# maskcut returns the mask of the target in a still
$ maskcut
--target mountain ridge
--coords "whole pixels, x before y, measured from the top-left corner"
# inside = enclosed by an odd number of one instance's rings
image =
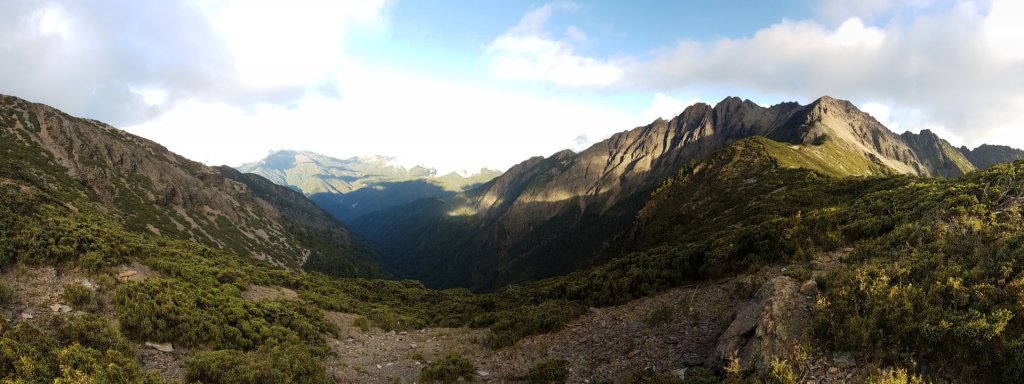
[[[956,176],[976,169],[961,152],[930,132],[896,134],[848,101],[825,96],[807,105],[788,102],[766,107],[733,96],[714,105],[695,103],[671,120],[658,119],[648,125],[621,132],[578,153],[563,150],[548,157],[534,157],[517,164],[496,179],[440,204],[392,208],[397,212],[412,212],[403,223],[393,223],[397,215],[386,212],[365,215],[352,223],[353,229],[374,244],[391,243],[381,251],[384,264],[393,266],[400,275],[422,279],[430,286],[466,286],[485,291],[505,284],[565,273],[606,260],[605,245],[624,233],[649,193],[685,163],[703,158],[737,140],[759,135],[795,146],[808,155],[824,160],[819,170],[837,176],[907,174],[919,176]],[[523,273],[510,266],[546,265],[551,270]],[[432,233],[443,239],[464,237],[474,239],[466,242],[434,241],[424,233]],[[454,269],[472,271],[459,277],[441,276]]]
[[[24,168],[43,167],[53,170],[46,177],[52,178],[56,174],[65,175],[67,179],[46,181],[39,185],[44,188],[64,190],[69,204],[84,204],[116,217],[130,229],[185,240],[194,240],[296,269],[302,268],[311,259],[337,266],[338,270],[321,272],[350,276],[384,276],[369,248],[355,246],[352,235],[341,224],[326,216],[313,204],[302,206],[303,214],[316,220],[297,221],[298,215],[282,213],[289,209],[254,195],[248,185],[225,174],[222,170],[181,157],[159,144],[93,120],[75,118],[51,107],[10,96],[0,96],[0,112],[7,153],[35,159]],[[268,185],[263,197],[284,196],[276,185]],[[335,236],[319,237],[326,232],[335,232]],[[39,180],[42,175],[22,175]]]
[[[408,168],[394,164],[391,158],[383,156],[368,156],[339,159],[309,151],[282,150],[273,152],[263,159],[237,167],[241,172],[259,174],[278,184],[287,186],[304,194],[342,222],[350,222],[364,214],[408,203],[420,198],[440,196],[449,197],[468,188],[487,181],[498,175],[499,171],[483,168],[472,174],[455,172],[439,175],[437,169],[418,166]]]

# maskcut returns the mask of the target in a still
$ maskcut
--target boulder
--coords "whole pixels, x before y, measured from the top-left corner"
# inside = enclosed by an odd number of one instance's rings
[[[740,366],[744,372],[756,371],[760,373],[766,372],[772,362],[777,359],[782,360],[789,358],[796,347],[806,335],[805,331],[810,322],[811,314],[806,303],[807,297],[801,293],[800,285],[792,278],[785,276],[778,276],[767,282],[756,292],[753,298],[740,309],[727,329],[719,338],[706,363],[709,367],[722,368],[732,359],[738,359]]]
[[[800,287],[800,293],[809,296],[813,296],[817,294],[818,290],[817,282],[813,279],[809,279],[803,283]]]
[[[162,343],[150,342],[146,341],[145,345],[158,351],[167,353],[174,352],[174,349],[171,343]]]

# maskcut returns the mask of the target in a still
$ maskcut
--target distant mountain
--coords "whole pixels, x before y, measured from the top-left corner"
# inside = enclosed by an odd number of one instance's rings
[[[163,235],[171,238],[193,240],[296,269],[304,267],[339,276],[384,276],[370,247],[350,234],[346,228],[300,195],[255,175],[246,175],[227,168],[213,168],[184,158],[151,141],[129,134],[98,121],[76,118],[50,107],[7,96],[0,96],[1,129],[4,136],[2,152],[8,163],[18,168],[23,178],[48,191],[60,191],[72,206],[88,206],[116,218],[129,229]]]
[[[653,190],[686,163],[704,158],[734,141],[760,135],[789,145],[802,156],[791,157],[795,167],[813,163],[818,171],[835,176],[856,176],[900,174],[952,177],[977,169],[961,152],[930,132],[895,134],[847,101],[823,97],[806,106],[788,102],[766,108],[732,96],[713,106],[698,102],[670,121],[660,119],[646,126],[616,134],[578,154],[567,151],[523,161],[492,181],[454,197],[416,201],[408,205],[365,215],[351,223],[353,229],[375,245],[387,266],[402,277],[417,278],[434,287],[463,286],[485,291],[511,283],[567,273],[602,261],[610,257],[609,246],[627,230]]]
[[[418,166],[407,168],[395,165],[388,157],[379,156],[338,159],[306,151],[277,151],[258,161],[237,167],[242,172],[258,174],[278,184],[288,186],[303,193],[338,219],[347,222],[367,213],[409,203],[419,198],[432,197],[449,197],[470,187],[478,185],[500,175],[499,170],[481,169],[476,173],[465,176],[454,172],[439,176],[435,169]]]
[[[1024,151],[1009,146],[984,144],[970,151],[965,145],[958,149],[967,159],[979,169],[985,169],[990,167],[995,164],[1004,163],[1020,160],[1024,160]]]

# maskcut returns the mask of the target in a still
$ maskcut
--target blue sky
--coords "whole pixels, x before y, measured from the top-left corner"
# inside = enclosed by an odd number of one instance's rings
[[[956,145],[976,146],[984,142],[1024,146],[1024,2],[1009,0],[579,1],[268,0],[166,1],[88,0],[12,1],[0,4],[0,34],[0,92],[48,104],[72,114],[99,119],[161,143],[182,155],[211,164],[235,165],[256,160],[277,148],[310,150],[337,157],[381,154],[394,157],[399,164],[434,166],[443,171],[484,167],[504,169],[531,156],[545,156],[565,148],[579,150],[616,132],[674,116],[696,101],[713,104],[727,96],[740,96],[766,106],[784,101],[810,102],[823,94],[850,100],[896,131],[932,129]]]

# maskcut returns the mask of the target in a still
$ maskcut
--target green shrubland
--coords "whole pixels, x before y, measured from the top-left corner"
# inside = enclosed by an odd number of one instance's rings
[[[329,353],[323,338],[338,331],[319,310],[352,313],[385,330],[440,326],[490,327],[487,345],[501,347],[528,335],[554,331],[592,307],[620,304],[692,281],[751,271],[770,264],[802,263],[826,251],[844,254],[842,266],[820,280],[822,290],[815,307],[814,333],[824,346],[861,352],[879,366],[917,366],[922,373],[941,372],[960,381],[1024,382],[1024,217],[1024,163],[1005,164],[950,180],[901,176],[836,177],[820,170],[789,167],[810,158],[780,162],[777,146],[762,139],[742,140],[704,162],[687,165],[653,194],[648,208],[641,212],[631,241],[607,263],[563,276],[505,288],[481,296],[462,289],[432,290],[415,281],[345,278],[299,273],[271,265],[232,250],[130,230],[121,223],[85,206],[68,206],[78,198],[60,174],[50,175],[48,159],[10,152],[8,143],[0,139],[0,148],[37,167],[14,167],[0,161],[0,269],[22,264],[80,268],[98,281],[113,281],[116,267],[137,261],[157,272],[161,277],[115,284],[111,301],[116,320],[96,314],[74,315],[39,329],[22,322],[0,328],[0,380],[52,383],[56,379],[151,383],[158,378],[140,369],[129,342],[164,341],[187,346],[196,353],[186,366],[187,379],[208,382],[319,382],[327,379],[322,361]],[[279,300],[253,302],[242,299],[242,292],[253,284],[282,286],[296,291],[303,302]],[[464,359],[446,357],[436,360],[437,372],[465,371]],[[76,287],[63,299],[85,303],[95,300]],[[671,314],[664,311],[648,319],[654,327]],[[777,379],[784,381],[792,375],[779,371]]]

